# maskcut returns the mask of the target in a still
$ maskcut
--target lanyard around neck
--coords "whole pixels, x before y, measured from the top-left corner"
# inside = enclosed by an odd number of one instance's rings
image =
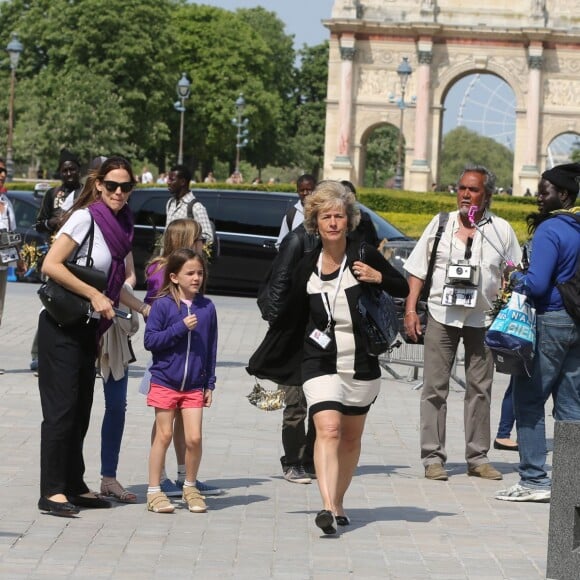
[[[322,293],[322,300],[328,319],[327,329],[329,329],[334,318],[334,313],[338,294],[342,277],[346,267],[346,254],[345,254],[341,263],[340,269],[338,274],[332,296],[332,302],[329,298],[328,293]],[[317,266],[317,273],[322,282],[322,252],[321,252],[318,259]]]

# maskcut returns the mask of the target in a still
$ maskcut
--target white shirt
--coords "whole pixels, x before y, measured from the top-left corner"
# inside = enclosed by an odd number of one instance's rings
[[[290,231],[292,231],[302,224],[304,220],[304,209],[301,201],[299,199],[294,206],[296,208],[296,212],[292,221],[291,228],[289,231],[286,218],[286,213],[284,216],[278,238],[275,245],[277,249],[278,249],[282,241]]]
[[[0,193],[0,202],[5,203],[5,211],[0,214],[0,229],[11,231],[15,231],[16,227],[15,213],[11,203],[7,196],[3,193]]]
[[[90,227],[91,220],[89,210],[86,208],[75,211],[62,227],[56,234],[57,238],[63,234],[68,235],[78,246],[83,241]],[[91,255],[93,260],[93,267],[104,272],[108,273],[112,262],[111,255],[101,230],[95,221],[94,228],[94,241]],[[89,239],[88,238],[78,252],[77,262],[83,265],[86,263],[81,258],[87,255]],[[75,253],[74,250],[69,259],[71,259]]]
[[[501,278],[505,265],[503,257],[499,255],[490,242],[476,230],[471,249],[472,256],[470,260],[470,264],[479,266],[480,270],[476,305],[472,308],[460,306],[442,306],[441,301],[446,275],[446,269],[449,262],[464,259],[465,253],[465,244],[455,236],[459,228],[458,211],[449,213],[449,219],[440,241],[433,272],[432,283],[428,303],[430,315],[441,324],[458,327],[468,326],[473,327],[485,327],[491,325],[492,317],[487,313],[492,307],[492,303],[501,288]],[[512,259],[517,265],[521,260],[522,254],[516,235],[509,223],[486,210],[485,217],[491,219],[481,227],[486,237]],[[431,251],[440,220],[436,215],[426,228],[404,265],[404,269],[412,275],[422,280],[426,278]]]

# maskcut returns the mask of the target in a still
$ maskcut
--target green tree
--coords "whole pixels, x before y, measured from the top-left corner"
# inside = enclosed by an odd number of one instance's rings
[[[444,186],[456,183],[457,179],[465,165],[474,163],[485,166],[497,176],[497,186],[506,189],[512,185],[513,165],[513,152],[503,145],[491,138],[482,136],[475,132],[464,127],[458,127],[446,134],[443,140],[439,177],[439,183]]]
[[[317,176],[323,163],[326,113],[326,100],[328,76],[328,56],[329,46],[327,41],[313,46],[305,46],[298,52],[301,62],[296,74],[295,119],[294,136],[290,144],[290,156],[294,164],[302,168],[302,170]]]
[[[366,158],[364,180],[364,185],[368,187],[385,187],[386,181],[396,173],[397,151],[399,131],[395,126],[389,124],[375,129],[368,138],[366,146]],[[401,161],[402,167],[404,167],[404,150]]]

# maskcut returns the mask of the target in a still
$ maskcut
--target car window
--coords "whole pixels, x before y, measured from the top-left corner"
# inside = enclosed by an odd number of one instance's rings
[[[11,202],[14,209],[16,222],[17,226],[21,228],[31,228],[36,222],[38,211],[37,207],[33,204],[22,200],[21,199],[11,198]]]
[[[388,240],[405,240],[409,238],[406,235],[373,211],[362,204],[359,203],[360,208],[369,214],[377,232],[379,240],[386,238]]]
[[[277,237],[279,233],[281,222],[289,203],[285,198],[273,199],[264,195],[264,199],[251,199],[224,194],[220,198],[220,206],[219,217],[216,221],[216,227],[218,231],[226,231],[234,233],[242,233],[265,236]]]
[[[156,196],[145,200],[142,204],[137,203],[141,200],[132,200],[134,203],[130,205],[140,208],[134,212],[135,221],[135,225],[145,225],[150,226],[165,227],[166,219],[166,207],[168,196]],[[133,195],[140,195],[136,191]]]

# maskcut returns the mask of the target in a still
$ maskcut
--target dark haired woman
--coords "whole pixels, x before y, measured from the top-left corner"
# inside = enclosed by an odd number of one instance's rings
[[[135,185],[135,178],[130,163],[122,157],[111,157],[89,176],[82,192],[67,216],[43,263],[43,273],[64,287],[90,300],[94,313],[90,319],[71,326],[60,326],[44,309],[39,316],[39,386],[43,417],[41,432],[41,496],[38,503],[39,510],[60,516],[75,516],[79,507],[94,508],[110,507],[110,503],[100,498],[88,488],[84,481],[83,443],[88,428],[93,397],[97,348],[100,338],[109,327],[115,314],[113,308],[120,301],[130,308],[145,313],[148,307],[123,288],[125,277],[125,260],[131,249],[133,233],[133,219],[126,202]],[[78,250],[78,263],[84,264],[89,245],[89,232],[93,223],[92,267],[107,273],[107,289],[102,292],[85,283],[71,273],[65,264]]]

